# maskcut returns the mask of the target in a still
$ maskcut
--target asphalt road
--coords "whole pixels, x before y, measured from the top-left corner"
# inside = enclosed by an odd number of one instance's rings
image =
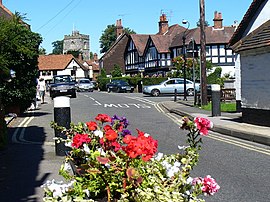
[[[212,197],[207,197],[205,201],[222,202],[264,202],[269,201],[270,181],[270,152],[269,147],[217,134],[212,133],[203,139],[203,147],[200,153],[200,158],[199,163],[192,173],[192,177],[201,176],[203,177],[209,174],[216,179],[221,188],[219,192]],[[1,197],[5,195],[11,194],[14,200],[10,201],[40,201],[42,193],[39,186],[48,179],[57,178],[58,160],[60,165],[61,161],[61,157],[54,159],[54,162],[44,164],[44,160],[49,156],[54,154],[53,147],[51,152],[44,154],[44,147],[49,147],[53,141],[54,131],[50,128],[49,124],[53,119],[53,105],[50,99],[47,99],[47,103],[41,106],[40,110],[35,111],[34,118],[29,114],[25,117],[17,120],[13,123],[10,132],[10,137],[11,145],[6,151],[0,152],[0,160],[7,164],[2,166],[0,172],[0,182],[6,182],[0,186],[0,201],[8,201],[6,197]],[[185,131],[180,130],[178,124],[181,117],[174,114],[169,114],[161,108],[158,103],[162,101],[174,100],[174,96],[155,97],[145,96],[141,94],[133,93],[129,94],[125,93],[108,93],[96,92],[78,93],[76,99],[71,99],[71,106],[72,122],[76,123],[80,121],[84,122],[92,120],[99,113],[105,113],[111,115],[125,116],[129,120],[130,124],[129,129],[135,134],[136,128],[150,134],[159,141],[159,152],[170,153],[177,152],[177,145],[186,145]],[[18,135],[14,139],[14,133],[17,128],[23,129],[27,125],[23,135]]]

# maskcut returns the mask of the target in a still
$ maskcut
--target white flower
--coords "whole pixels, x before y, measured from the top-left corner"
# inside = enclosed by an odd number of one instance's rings
[[[69,162],[65,162],[64,165],[64,166],[63,170],[67,171],[71,171],[72,169]]]
[[[184,149],[189,148],[189,146],[179,146],[178,144],[178,149],[181,150],[186,150]]]
[[[193,178],[192,177],[188,177],[186,181],[187,184],[191,184],[193,182]]]
[[[86,154],[90,154],[90,150],[87,144],[83,144],[83,150],[84,150]]]
[[[177,161],[174,163],[174,167],[180,167],[181,165],[181,163]]]
[[[149,137],[150,135],[147,133],[144,134],[145,137]]]
[[[70,141],[66,141],[65,144],[66,147],[72,147],[72,142]]]
[[[106,154],[102,148],[98,148],[97,150],[100,154],[101,156],[105,156]]]
[[[100,138],[104,137],[103,136],[103,132],[100,130],[96,130],[95,132],[94,130],[94,135],[99,137]]]
[[[158,161],[159,161],[163,158],[164,154],[160,152],[153,158]]]

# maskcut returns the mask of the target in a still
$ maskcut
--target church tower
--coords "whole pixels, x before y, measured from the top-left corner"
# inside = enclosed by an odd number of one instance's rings
[[[90,42],[89,35],[80,34],[79,31],[77,31],[73,30],[71,35],[66,35],[64,36],[63,49],[63,54],[65,54],[69,51],[80,51],[82,54],[83,60],[89,60],[90,58]]]

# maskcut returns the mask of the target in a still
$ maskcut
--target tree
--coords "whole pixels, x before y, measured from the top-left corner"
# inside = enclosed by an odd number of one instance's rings
[[[111,72],[112,77],[121,77],[122,75],[122,71],[120,67],[120,66],[115,64],[114,67],[114,68]]]
[[[100,53],[104,53],[107,52],[112,45],[116,40],[117,39],[116,32],[116,27],[113,23],[112,25],[108,25],[106,29],[103,32],[99,40],[101,49]],[[135,34],[137,33],[129,28],[124,28],[124,32],[128,34]]]
[[[39,50],[39,55],[46,55],[46,49],[42,47],[40,47]]]
[[[2,96],[2,101],[5,106],[15,106],[13,105],[19,106],[22,112],[29,107],[33,99],[36,95],[36,79],[38,75],[38,67],[39,45],[41,44],[42,40],[41,36],[37,33],[32,32],[23,22],[20,14],[16,13],[11,20],[0,18],[0,67],[4,69],[14,70],[16,73],[16,78],[11,80],[10,82],[0,82],[0,92]]]
[[[72,54],[75,58],[79,58],[79,56],[81,53],[81,51],[76,50],[78,51],[73,50],[69,50],[68,52],[67,50],[67,54]]]
[[[57,54],[58,55],[63,54],[63,40],[58,40],[53,42],[52,41],[53,51],[52,49],[52,54]]]

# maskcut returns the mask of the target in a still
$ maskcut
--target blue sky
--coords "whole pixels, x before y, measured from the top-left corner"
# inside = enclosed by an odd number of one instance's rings
[[[52,52],[52,42],[63,39],[65,35],[70,35],[74,27],[82,34],[90,35],[90,51],[94,52],[100,55],[100,49],[99,38],[108,25],[115,24],[117,19],[122,19],[122,25],[131,29],[140,34],[154,34],[158,32],[158,26],[159,16],[163,13],[167,14],[169,21],[169,25],[177,24],[181,24],[183,19],[190,21],[190,28],[196,27],[196,23],[199,19],[199,0],[135,0],[133,1],[121,0],[44,0],[2,0],[4,6],[14,13],[16,11],[26,15],[29,20],[28,22],[31,26],[32,31],[40,33],[43,38],[42,48],[43,46],[48,54]],[[223,21],[223,25],[228,26],[232,25],[236,19],[240,23],[243,17],[253,0],[205,0],[205,8],[206,20],[213,26],[214,11],[222,12]]]

